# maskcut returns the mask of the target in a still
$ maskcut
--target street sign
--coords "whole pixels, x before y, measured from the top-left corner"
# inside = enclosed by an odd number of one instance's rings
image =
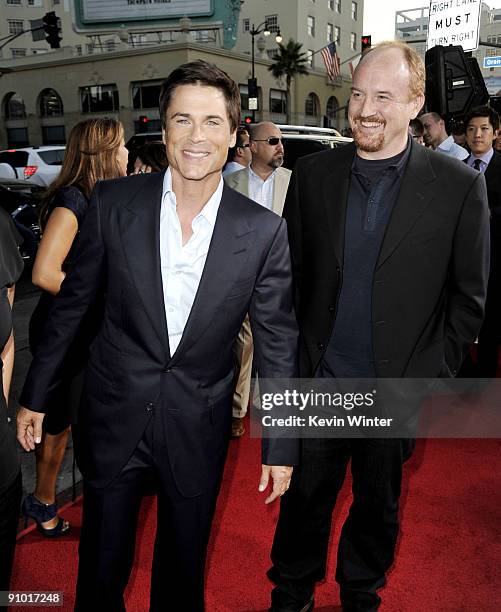
[[[483,68],[488,68],[501,67],[501,56],[493,56],[491,57],[484,57],[483,62]]]
[[[258,98],[248,98],[248,110],[258,110]]]
[[[478,48],[480,18],[481,10],[481,0],[430,0],[428,33],[427,40],[427,49],[437,46],[460,45],[464,51],[472,51]]]
[[[37,42],[43,40],[45,40],[46,36],[45,32],[43,28],[44,25],[42,19],[38,19],[34,20],[30,20],[30,29],[32,34],[32,38],[33,42]]]

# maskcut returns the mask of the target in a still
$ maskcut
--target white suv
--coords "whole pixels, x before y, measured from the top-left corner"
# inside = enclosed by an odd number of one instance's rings
[[[65,146],[46,146],[11,149],[0,151],[0,163],[6,163],[13,167],[17,175],[17,179],[24,179],[44,187],[48,187],[52,181],[56,178],[60,171],[65,151]]]

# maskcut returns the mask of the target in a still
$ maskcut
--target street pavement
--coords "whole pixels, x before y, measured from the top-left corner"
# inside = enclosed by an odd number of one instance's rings
[[[10,413],[12,417],[11,426],[14,427],[14,415],[18,406],[18,400],[31,359],[28,338],[28,328],[31,315],[39,298],[39,290],[31,284],[29,273],[25,273],[17,284],[13,313],[15,341],[15,361],[9,401]],[[60,505],[70,498],[72,489],[72,474],[73,458],[72,441],[70,436],[63,464],[58,477],[56,490],[58,495],[58,501]],[[19,450],[21,461],[24,493],[30,493],[34,490],[35,480],[35,457],[33,452],[27,453],[19,445]],[[81,476],[77,469],[76,476],[76,481],[81,482]]]

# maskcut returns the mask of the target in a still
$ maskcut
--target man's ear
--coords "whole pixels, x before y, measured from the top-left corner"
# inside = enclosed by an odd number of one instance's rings
[[[236,129],[230,134],[229,148],[233,148],[236,144],[237,136],[237,131]]]
[[[425,97],[423,94],[419,94],[414,100],[414,104],[412,120],[416,118],[423,107],[425,102]]]

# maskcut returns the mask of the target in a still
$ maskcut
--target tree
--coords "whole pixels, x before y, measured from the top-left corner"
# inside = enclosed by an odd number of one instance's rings
[[[306,67],[308,60],[307,54],[302,51],[302,44],[297,42],[290,38],[286,44],[278,43],[278,53],[275,58],[273,64],[268,68],[275,78],[278,79],[285,77],[286,81],[287,119],[287,123],[291,124],[291,106],[290,102],[291,84],[297,75],[307,75],[308,71]]]

